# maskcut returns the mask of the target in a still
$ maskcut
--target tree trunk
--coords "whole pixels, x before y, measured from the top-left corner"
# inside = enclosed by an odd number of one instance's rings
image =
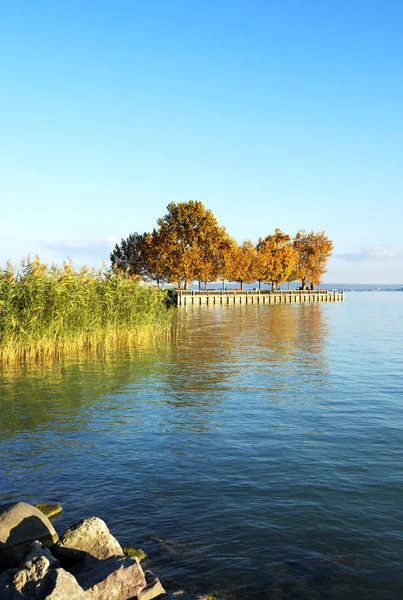
[[[258,283],[258,288],[260,292],[261,289],[261,280],[259,280]]]
[[[225,290],[225,279],[222,279],[222,289]]]
[[[207,290],[207,281],[205,281],[204,284],[204,289]]]
[[[243,281],[240,282],[241,286],[241,290],[243,290]]]
[[[199,279],[198,284],[199,291],[201,291],[201,282]]]
[[[288,290],[290,290],[290,281],[286,282],[288,283]]]

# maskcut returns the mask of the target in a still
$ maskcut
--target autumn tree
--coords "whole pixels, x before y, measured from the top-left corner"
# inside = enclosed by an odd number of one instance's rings
[[[233,238],[226,233],[220,244],[217,257],[218,267],[218,276],[222,281],[222,288],[225,289],[225,280],[233,280],[234,270],[234,265],[238,251],[238,245],[234,238]]]
[[[268,235],[264,239],[260,238],[257,245],[257,249],[259,261],[258,267],[259,273],[259,278],[272,283],[272,290],[277,289],[278,285],[286,281],[289,281],[296,267],[298,255],[289,235],[276,228],[274,234]]]
[[[251,240],[246,240],[238,247],[234,253],[233,258],[232,273],[231,280],[241,283],[241,289],[243,289],[243,283],[251,283],[257,280],[256,273],[256,248]]]
[[[157,220],[160,249],[164,259],[164,272],[168,281],[177,283],[179,287],[183,283],[185,290],[191,281],[197,278],[210,278],[213,272],[213,265],[211,261],[214,246],[221,236],[222,231],[211,210],[207,210],[201,201],[192,201],[177,203],[171,202],[167,208],[167,215]]]
[[[143,256],[145,263],[144,270],[145,274],[148,279],[156,281],[158,286],[161,282],[167,281],[166,270],[165,266],[166,262],[164,252],[163,240],[162,240],[158,230],[154,229],[152,233],[145,234],[143,244],[144,245]]]
[[[293,245],[297,252],[297,262],[295,272],[295,279],[301,279],[302,287],[305,290],[308,282],[319,285],[323,275],[326,271],[326,264],[332,253],[333,247],[332,241],[326,236],[324,231],[319,232],[300,230],[295,236]]]
[[[228,235],[225,228],[219,226],[210,228],[198,243],[199,260],[195,272],[195,278],[199,280],[199,288],[202,281],[206,290],[208,281],[217,281],[220,276],[221,263],[220,260],[221,252],[226,248],[227,244]]]

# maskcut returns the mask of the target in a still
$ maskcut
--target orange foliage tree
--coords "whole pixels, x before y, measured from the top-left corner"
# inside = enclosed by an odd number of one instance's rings
[[[229,280],[233,280],[234,266],[235,259],[238,249],[237,241],[226,233],[220,244],[217,255],[218,271],[218,276],[222,281],[222,288],[225,289],[225,281]]]
[[[278,285],[286,281],[290,281],[296,266],[298,257],[297,251],[291,241],[291,237],[277,228],[274,234],[266,236],[264,239],[260,238],[257,245],[257,249],[259,260],[259,279],[272,283],[272,290],[277,289]]]
[[[206,290],[209,281],[217,281],[221,275],[221,256],[228,246],[228,235],[224,227],[210,227],[209,230],[204,232],[202,239],[198,245],[199,259],[197,267],[195,270],[195,277],[199,282],[199,290],[203,281]]]
[[[232,280],[240,283],[242,290],[244,283],[251,283],[257,280],[256,273],[256,258],[257,254],[255,246],[251,240],[246,240],[234,250],[233,257],[231,278]]]
[[[239,282],[243,290],[243,284],[259,281],[271,282],[274,290],[280,283],[301,279],[303,289],[309,283],[318,285],[326,269],[326,265],[334,246],[323,232],[308,232],[300,230],[292,241],[290,236],[279,229],[264,238],[260,238],[256,247],[249,239],[239,245],[218,223],[211,210],[206,209],[201,201],[192,201],[168,204],[166,215],[156,221],[158,225],[151,233],[133,234],[116,245],[110,256],[114,268],[124,272],[131,277],[140,277],[144,279],[154,280],[158,283],[169,282],[187,288],[192,281],[197,280],[207,286],[207,282],[222,279],[224,289],[226,280]]]
[[[319,285],[323,275],[326,271],[327,262],[332,253],[333,247],[332,241],[326,236],[324,231],[319,232],[300,230],[296,235],[293,243],[294,247],[297,252],[297,261],[293,279],[300,279],[302,284],[302,288],[305,289],[308,282]]]
[[[164,271],[167,281],[175,283],[179,286],[183,283],[185,290],[191,281],[198,278],[206,281],[213,276],[215,268],[212,258],[216,249],[218,241],[222,239],[222,229],[219,225],[211,210],[207,210],[201,201],[192,201],[177,203],[171,202],[167,208],[168,212],[165,216],[157,220],[159,241],[161,252],[164,257]]]

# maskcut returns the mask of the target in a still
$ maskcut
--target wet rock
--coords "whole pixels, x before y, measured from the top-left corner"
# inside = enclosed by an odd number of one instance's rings
[[[127,547],[122,547],[123,552],[125,556],[132,557],[130,558],[137,557],[139,561],[140,562],[141,562],[146,558],[149,556],[140,548],[129,546]]]
[[[43,514],[49,518],[58,514],[63,510],[62,506],[58,504],[38,503],[34,505],[34,506],[40,510]]]
[[[142,569],[137,559],[123,556],[112,556],[103,560],[90,559],[86,561],[84,568],[74,572],[78,582],[86,592],[90,598],[97,600],[127,600],[137,596],[140,591],[146,586],[146,580]]]
[[[35,558],[42,556],[46,557],[49,562],[50,566],[56,568],[59,566],[59,561],[53,556],[48,547],[43,546],[38,540],[32,541],[32,543],[28,551],[24,556],[21,561],[21,566]]]
[[[0,567],[10,567],[17,566],[29,548],[33,540],[38,540],[47,547],[57,541],[58,536],[49,520],[40,510],[29,504],[22,502],[18,502],[0,506]]]
[[[76,523],[66,531],[52,548],[52,552],[56,558],[58,558],[63,566],[63,560],[74,564],[77,560],[84,559],[89,555],[100,560],[104,560],[115,555],[123,556],[123,551],[118,541],[110,534],[109,530],[104,521],[96,517],[91,517]]]
[[[159,580],[152,572],[148,570],[144,573],[146,581],[146,586],[139,592],[137,596],[137,600],[152,600],[166,593]]]

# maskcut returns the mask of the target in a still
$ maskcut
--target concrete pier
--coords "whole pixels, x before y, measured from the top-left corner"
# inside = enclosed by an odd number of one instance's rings
[[[312,290],[279,290],[275,291],[267,290],[213,290],[211,289],[202,291],[194,290],[180,290],[176,290],[177,304],[179,306],[221,304],[248,304],[295,303],[318,302],[335,302],[344,300],[344,291]]]

